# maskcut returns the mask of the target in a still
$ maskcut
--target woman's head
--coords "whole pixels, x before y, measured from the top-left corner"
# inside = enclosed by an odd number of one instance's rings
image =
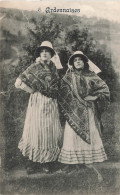
[[[74,52],[74,54],[70,57],[69,61],[69,65],[72,65],[74,69],[80,70],[84,70],[82,69],[87,70],[89,69],[88,60],[87,56],[85,56],[81,51],[78,51]]]
[[[49,61],[55,54],[55,52],[52,46],[51,42],[47,41],[44,41],[37,50],[37,57],[39,57],[40,56],[43,61]]]
[[[52,56],[52,55],[49,49],[48,48],[44,48],[40,50],[40,56],[41,60],[46,61],[50,61],[50,60]]]

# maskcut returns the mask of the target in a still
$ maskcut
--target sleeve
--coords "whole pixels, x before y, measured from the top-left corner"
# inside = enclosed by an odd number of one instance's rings
[[[90,95],[94,95],[98,97],[96,101],[96,105],[98,110],[102,115],[102,111],[103,113],[108,107],[110,103],[110,94],[109,89],[107,85],[98,75],[94,74],[94,75],[90,81],[91,91],[92,94]]]
[[[31,65],[21,74],[19,76],[16,80],[15,85],[15,87],[23,90],[29,93],[34,93],[34,89],[31,87],[30,80],[28,77],[29,74],[28,73],[30,72],[31,68],[34,64]]]
[[[34,77],[31,72],[31,70],[35,64],[31,64],[22,74],[20,74],[18,78],[25,84],[26,84],[28,87],[33,88],[32,83],[34,79]]]

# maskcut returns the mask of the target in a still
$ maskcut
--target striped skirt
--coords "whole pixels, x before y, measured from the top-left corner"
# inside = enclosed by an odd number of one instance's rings
[[[61,125],[59,119],[59,114],[58,109],[57,100],[50,98],[47,97],[38,92],[35,93],[30,95],[30,97],[28,105],[24,127],[23,134],[18,146],[23,155],[27,157],[34,162],[38,162],[42,163],[54,161],[57,159],[60,152],[61,141],[62,137],[62,130]]]
[[[63,146],[61,152],[59,156],[58,161],[65,164],[90,164],[96,162],[101,162],[107,159],[106,153],[105,153],[101,138],[99,134],[98,130],[95,124],[94,115],[94,114],[91,108],[90,107],[88,111],[89,113],[89,124],[90,132],[91,144],[88,144],[79,137],[69,125],[66,121],[66,125],[65,128]]]

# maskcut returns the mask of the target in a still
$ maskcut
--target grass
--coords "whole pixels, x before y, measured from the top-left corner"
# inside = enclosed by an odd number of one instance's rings
[[[5,195],[21,195],[19,194],[28,195],[38,195],[36,194],[43,195],[93,195],[118,195],[120,191],[119,186],[116,186],[116,177],[118,171],[114,165],[111,169],[106,169],[106,167],[103,162],[103,164],[101,170],[104,180],[105,181],[101,184],[98,183],[97,178],[94,172],[93,171],[86,168],[82,168],[78,171],[75,170],[75,171],[70,174],[60,173],[46,174],[35,173],[37,174],[27,175],[24,169],[21,174],[19,169],[15,172],[16,171],[11,171],[4,179],[2,185],[2,193]]]
[[[103,136],[102,138],[106,152],[108,156],[108,157],[111,161],[115,160],[116,161],[120,160],[120,106],[119,102],[113,102],[115,103],[111,103],[110,107],[108,109],[102,116],[102,120],[104,128],[103,129]]]
[[[120,159],[120,141],[119,143],[120,135],[120,107],[119,103],[112,103],[106,112],[102,115],[102,120],[104,128],[103,133],[103,141],[107,155],[108,155],[109,161],[104,163],[99,163],[96,165],[100,168],[103,178],[104,178],[104,182],[100,184],[98,183],[97,178],[95,174],[92,170],[81,167],[78,172],[76,170],[70,174],[60,173],[54,172],[51,174],[45,174],[38,172],[31,175],[27,175],[25,169],[21,167],[21,163],[19,169],[15,169],[15,167],[7,172],[4,173],[2,178],[1,185],[1,194],[4,195],[120,195],[120,164],[118,163]]]

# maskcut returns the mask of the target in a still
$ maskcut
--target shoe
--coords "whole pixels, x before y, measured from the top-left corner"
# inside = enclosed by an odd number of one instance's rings
[[[51,172],[50,171],[48,167],[47,166],[42,168],[43,172],[47,174]]]
[[[30,167],[27,167],[26,170],[27,174],[29,175],[34,173],[34,169]]]
[[[61,170],[63,171],[61,172],[68,173],[70,172],[70,168],[69,165],[65,165]]]
[[[101,183],[103,182],[103,178],[101,174],[98,174],[98,182]]]

